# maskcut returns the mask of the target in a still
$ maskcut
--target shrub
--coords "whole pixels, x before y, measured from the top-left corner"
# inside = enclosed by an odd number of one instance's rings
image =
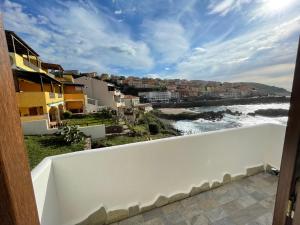
[[[97,113],[97,116],[100,118],[108,119],[112,118],[114,114],[113,115],[113,110],[107,109],[103,109]]]
[[[149,123],[149,126],[148,124],[150,134],[154,135],[159,133],[159,128],[158,124],[154,123]]]
[[[74,144],[79,143],[84,140],[85,135],[81,132],[79,131],[78,127],[73,125],[74,126],[68,126],[66,125],[59,128],[59,135],[61,135],[62,136],[64,141],[68,144]]]
[[[72,117],[72,112],[68,111],[65,111],[63,114],[63,118],[66,119],[68,119]]]

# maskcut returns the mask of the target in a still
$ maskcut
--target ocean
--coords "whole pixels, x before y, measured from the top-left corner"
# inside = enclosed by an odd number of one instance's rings
[[[224,129],[239,127],[254,125],[259,124],[270,123],[281,124],[286,125],[287,121],[287,117],[274,117],[256,116],[252,116],[246,115],[249,113],[259,109],[289,109],[290,103],[274,103],[270,104],[258,104],[221,106],[198,107],[190,108],[187,109],[196,112],[215,111],[215,112],[224,110],[228,109],[232,111],[239,111],[243,115],[237,116],[225,114],[222,120],[216,121],[211,121],[202,119],[194,120],[195,121],[187,120],[182,120],[173,122],[173,126],[177,129],[181,131],[183,135],[200,133]]]

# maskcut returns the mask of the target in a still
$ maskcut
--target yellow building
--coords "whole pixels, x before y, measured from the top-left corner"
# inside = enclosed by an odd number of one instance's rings
[[[63,112],[64,112],[64,103],[63,88],[62,83],[44,73],[33,72],[27,71],[13,70],[16,92],[17,101],[22,122],[23,121],[28,121],[44,119],[49,119],[50,122],[59,122]]]
[[[84,113],[85,111],[86,104],[87,100],[87,97],[83,92],[84,85],[82,84],[78,84],[66,82],[63,82],[63,86],[64,96],[65,106],[66,110],[70,111],[73,113]]]
[[[64,105],[65,109],[73,113],[84,113],[85,111],[87,101],[87,97],[84,93],[83,91],[84,85],[82,84],[75,84],[74,82],[73,75],[71,74],[65,73],[64,70],[61,65],[56,64],[44,63],[42,61],[42,69],[48,72],[48,73],[55,74],[56,78],[56,80],[60,81],[63,85],[64,99]]]
[[[74,84],[72,75],[64,75],[62,66],[55,64],[42,62],[39,57],[38,53],[33,50],[28,44],[12,31],[5,31],[12,69],[13,69],[17,100],[22,121],[31,121],[35,120],[46,119],[51,123],[55,124],[61,120],[64,111],[68,110],[74,113],[84,113],[87,99],[83,92],[84,85]]]

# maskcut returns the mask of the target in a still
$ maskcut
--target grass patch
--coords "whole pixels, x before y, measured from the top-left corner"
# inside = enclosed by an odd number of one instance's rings
[[[105,139],[101,139],[95,140],[92,142],[92,148],[97,148],[108,147],[113,146],[126,144],[139,142],[152,140],[170,137],[174,135],[166,134],[156,134],[158,135],[133,136],[135,137],[127,136],[116,136],[106,137]]]
[[[85,126],[98,125],[102,124],[107,125],[115,125],[118,123],[112,118],[103,118],[101,117],[97,114],[90,114],[90,115],[72,116],[71,118],[64,120],[67,124],[71,126],[72,125]]]
[[[42,136],[25,136],[25,143],[27,148],[30,167],[32,169],[38,164],[46,157],[56,155],[68,153],[76,151],[79,151],[84,149],[84,142],[78,144],[74,144],[70,145],[66,144],[60,136],[50,135],[46,135]]]

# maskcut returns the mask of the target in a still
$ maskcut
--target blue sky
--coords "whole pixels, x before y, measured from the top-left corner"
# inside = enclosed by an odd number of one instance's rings
[[[4,12],[4,20],[5,28],[14,31],[27,41],[41,56],[44,61],[61,64],[65,69],[77,69],[84,72],[91,71],[104,72],[123,75],[150,76],[154,77],[230,81],[254,81],[284,87],[290,90],[296,54],[298,38],[300,33],[300,1],[296,0],[124,0],[104,0],[100,1],[86,0],[73,1],[53,0],[44,1],[36,0],[0,0],[1,11]]]

